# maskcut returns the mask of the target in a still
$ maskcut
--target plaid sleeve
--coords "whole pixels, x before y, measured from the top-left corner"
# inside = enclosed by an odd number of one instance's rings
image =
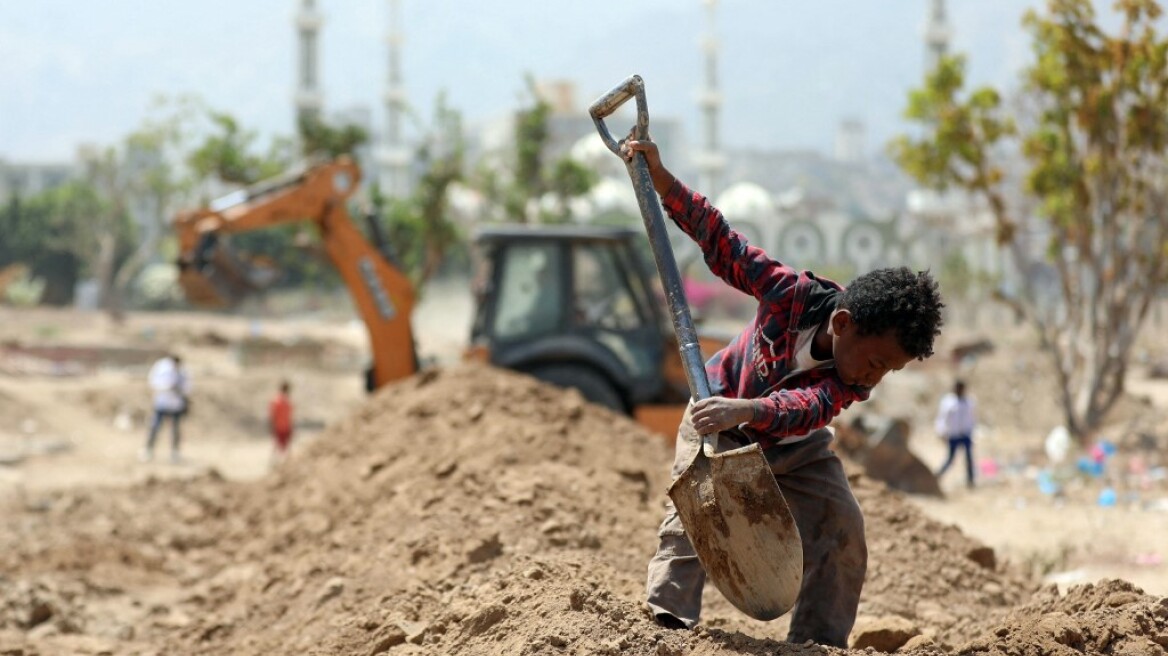
[[[700,246],[709,269],[736,289],[760,299],[765,295],[795,284],[799,276],[795,270],[770,258],[762,249],[749,245],[744,237],[732,229],[719,210],[713,207],[705,197],[676,180],[662,199],[662,204],[671,219]]]
[[[846,386],[840,381],[832,377],[823,379],[808,387],[779,390],[755,401],[756,418],[747,424],[751,428],[761,431],[780,439],[785,437],[803,435],[825,426],[856,400],[867,400],[868,392],[858,392]]]

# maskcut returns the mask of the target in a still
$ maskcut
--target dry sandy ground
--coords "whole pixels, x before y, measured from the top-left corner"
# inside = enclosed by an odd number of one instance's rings
[[[414,396],[412,409],[394,409],[387,401],[371,409],[361,388],[360,370],[364,336],[360,326],[337,316],[261,320],[188,313],[133,315],[125,325],[113,325],[101,316],[52,311],[18,311],[0,308],[0,342],[93,344],[161,348],[177,344],[190,364],[196,383],[195,409],[187,426],[183,465],[137,462],[135,455],[142,441],[148,400],[144,382],[145,365],[106,367],[76,376],[51,376],[27,367],[15,372],[0,369],[0,458],[12,463],[0,466],[0,500],[26,505],[41,498],[69,498],[62,519],[82,512],[102,487],[132,487],[193,483],[193,497],[201,499],[231,481],[255,481],[264,489],[295,489],[313,478],[306,456],[346,467],[348,461],[318,440],[348,425],[354,434],[364,430],[362,422],[382,412],[411,421],[433,421],[433,398]],[[949,495],[945,500],[908,498],[907,502],[938,523],[925,530],[940,541],[928,543],[941,551],[947,543],[961,550],[965,538],[937,527],[954,524],[971,537],[995,548],[999,562],[1016,574],[1041,576],[1062,585],[1108,577],[1127,579],[1155,595],[1168,595],[1168,552],[1159,536],[1168,535],[1168,508],[1154,509],[1154,502],[1168,496],[1163,486],[1140,492],[1143,508],[1132,505],[1103,509],[1094,502],[1100,484],[1088,482],[1072,488],[1065,499],[1054,500],[1039,493],[1031,470],[1023,469],[967,492],[955,470],[942,482]],[[1042,368],[1024,334],[1012,334],[999,340],[999,349],[963,373],[982,402],[983,420],[992,425],[978,445],[980,456],[993,456],[1003,463],[1040,451],[1043,437],[1058,415],[1043,386]],[[592,567],[588,560],[510,561],[499,571],[482,568],[473,555],[467,565],[437,557],[420,532],[414,542],[402,545],[408,559],[436,559],[424,585],[406,590],[398,601],[415,607],[414,616],[428,615],[432,622],[462,625],[466,615],[485,611],[488,622],[480,632],[463,636],[467,645],[492,637],[494,623],[504,621],[489,610],[502,597],[485,591],[506,581],[507,571],[531,578],[535,570],[544,571],[553,582],[565,571]],[[928,420],[937,399],[955,373],[942,361],[912,367],[885,382],[871,402],[853,410],[908,417],[914,421],[913,446],[925,461],[935,463],[942,459],[942,446],[930,434]],[[175,653],[230,653],[273,652],[245,645],[182,612],[227,612],[206,600],[223,591],[217,588],[201,592],[202,600],[183,599],[162,585],[156,589],[158,606],[167,609],[154,637],[163,641],[164,628],[179,629]],[[428,293],[416,316],[421,357],[446,366],[455,362],[466,335],[469,305],[464,293]],[[944,609],[930,606],[898,607],[895,600],[914,596],[891,581],[878,575],[869,582],[875,596],[869,620],[891,615],[914,618],[942,643],[952,645],[975,637],[977,629],[960,614],[946,618]],[[293,379],[299,431],[290,470],[270,475],[270,446],[262,422],[267,400],[281,378]],[[618,600],[637,596],[627,576],[609,573],[607,568],[638,568],[644,545],[635,552],[597,564],[598,578],[588,594],[568,591],[582,606],[611,614],[618,626],[625,626],[637,612]],[[312,368],[277,361],[263,366],[242,365],[237,344],[250,334],[291,342],[307,340],[329,344],[337,355],[326,367]],[[433,580],[445,567],[468,568],[485,606],[454,619],[435,619]],[[1132,403],[1120,410],[1125,422],[1134,414],[1146,413],[1157,431],[1167,428],[1161,418],[1168,413],[1168,387],[1162,382],[1136,376],[1132,390],[1150,400],[1150,407]],[[984,581],[962,569],[956,576],[964,582],[975,581],[978,597],[973,607],[1003,610],[1020,599],[1015,585],[998,579]],[[636,639],[668,645],[651,653],[724,653],[709,646],[709,632],[688,648],[655,638],[640,623],[632,622],[630,648],[613,650],[644,653]],[[606,531],[594,536],[558,533],[574,523],[559,519],[555,527],[548,523],[531,528],[541,541],[589,550],[593,540],[605,541]],[[709,622],[712,630],[741,631],[770,640],[781,638],[779,633],[739,622],[730,611],[714,603]],[[222,577],[243,576],[250,584],[264,578],[276,590],[296,572],[267,569],[265,575],[223,569],[221,561],[209,556],[206,565]],[[514,480],[515,489],[498,491],[500,504],[529,495],[552,494],[554,508],[575,508],[573,504],[523,478]],[[369,632],[390,632],[382,637],[395,645],[398,629],[412,645],[418,617],[378,623]],[[644,464],[632,475],[654,480],[664,474],[667,456],[651,450],[628,456],[637,463],[660,463],[662,472]],[[650,538],[656,510],[649,505],[613,520],[613,528],[645,524]],[[1127,608],[1123,590],[1108,588],[1099,597],[1075,602],[1083,606]],[[339,648],[318,653],[367,653],[364,641],[341,630]],[[860,487],[864,503],[900,508],[874,488]],[[210,632],[210,650],[194,650],[187,639],[195,627]],[[428,639],[437,654],[461,645],[432,631]],[[979,335],[975,329],[946,335],[945,348]],[[739,653],[772,653],[777,647],[752,642],[735,650]],[[1051,612],[1069,613],[1059,600],[1045,602],[1049,607],[1033,616],[1044,622]],[[473,531],[466,536],[468,553],[475,553],[475,538],[490,547],[490,536]],[[473,499],[478,479],[463,480],[464,470],[454,477]],[[320,486],[312,503],[326,504],[338,493]],[[542,401],[551,408],[567,402],[565,413],[573,413],[573,401],[555,397]],[[521,653],[520,649],[496,652],[481,645],[459,653]],[[537,416],[559,427],[564,421],[548,409]],[[280,650],[292,647],[269,635],[267,648]],[[322,530],[308,512],[306,535]],[[149,512],[166,511],[166,501],[149,501]],[[1003,624],[996,635],[1004,642],[1011,633]],[[217,502],[206,501],[200,515],[212,512]],[[423,463],[441,473],[449,463]],[[385,462],[355,464],[359,467],[386,468]],[[456,523],[466,518],[457,513],[442,521]],[[903,544],[889,543],[889,552],[907,549]],[[336,581],[316,581],[327,592]],[[516,540],[529,540],[525,533],[516,528]],[[571,481],[576,474],[564,469],[561,473]],[[504,385],[489,377],[483,385]],[[891,522],[903,511],[889,510]],[[116,604],[101,611],[117,614]],[[1165,345],[1149,344],[1153,354]],[[527,404],[514,411],[533,412]],[[220,529],[234,535],[237,526]],[[868,515],[884,516],[867,506]],[[571,512],[587,514],[586,505]],[[312,597],[317,592],[292,591]],[[388,451],[401,447],[386,443]]]

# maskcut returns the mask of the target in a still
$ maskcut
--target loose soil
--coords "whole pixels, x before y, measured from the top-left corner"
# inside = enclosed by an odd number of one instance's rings
[[[783,626],[746,621],[710,587],[703,628],[694,632],[663,631],[649,620],[640,603],[641,574],[654,546],[670,454],[662,441],[626,419],[585,403],[579,395],[485,366],[461,366],[428,372],[385,389],[268,477],[252,482],[230,482],[213,471],[190,479],[152,480],[130,488],[49,492],[7,502],[0,542],[0,642],[8,654],[734,654],[822,654],[835,650],[783,643]],[[1032,596],[1035,587],[957,529],[931,521],[901,496],[855,474],[852,479],[866,515],[871,564],[861,608],[861,628],[901,618],[917,632],[916,652],[1060,654],[1081,647],[1088,653],[1161,653],[1168,600],[1152,598],[1123,583],[1106,583],[1060,597],[1048,590]]]
[[[146,418],[144,366],[99,367],[83,372],[52,370],[28,360],[0,361],[0,453],[19,456],[0,466],[0,655],[111,654],[805,654],[870,653],[1035,655],[1168,654],[1168,585],[1156,558],[1168,515],[1149,506],[1163,488],[1138,490],[1143,500],[1108,509],[1095,506],[1097,488],[1082,482],[1057,500],[1038,494],[1030,474],[1053,413],[1038,383],[1050,377],[1027,341],[1005,341],[965,371],[991,429],[977,445],[981,453],[1017,470],[967,493],[955,472],[944,479],[947,500],[913,499],[891,491],[844,462],[866,518],[870,563],[851,651],[787,644],[785,619],[763,624],[745,618],[708,585],[702,624],[692,633],[663,630],[651,622],[641,605],[644,567],[655,546],[671,454],[663,439],[568,392],[502,370],[457,364],[450,355],[465,327],[444,317],[419,333],[422,358],[439,366],[365,398],[360,388],[361,327],[333,321],[247,322],[195,315],[146,315],[119,327],[88,317],[40,311],[0,317],[0,340],[151,347],[178,344],[196,374],[196,405],[187,427],[186,465],[135,462]],[[929,434],[932,409],[954,374],[940,356],[896,375],[871,401],[851,409],[908,417],[914,423],[913,446],[931,464],[943,454]],[[1126,398],[1111,433],[1125,448],[1165,437],[1163,382],[1135,380],[1140,397]],[[293,378],[299,428],[292,458],[270,470],[263,412],[277,381]],[[267,350],[244,363],[238,346],[260,334]],[[297,363],[282,361],[279,346],[306,339],[320,344],[295,350]],[[1130,581],[1098,579],[1109,574],[1146,582],[1156,594],[1145,594]],[[1079,573],[1059,586],[1041,584],[1072,568]],[[1030,384],[1001,385],[1019,377],[1019,361]],[[324,364],[303,360],[331,353]]]

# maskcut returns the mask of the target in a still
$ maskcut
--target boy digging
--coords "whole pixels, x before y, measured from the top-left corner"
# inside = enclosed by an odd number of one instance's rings
[[[871,389],[887,374],[933,354],[933,340],[940,332],[942,303],[934,280],[925,272],[914,273],[905,267],[875,270],[858,278],[847,287],[776,262],[735,232],[707,199],[687,188],[664,167],[654,142],[629,140],[622,149],[626,159],[643,152],[655,187],[670,218],[700,246],[710,270],[736,289],[755,297],[760,303],[755,317],[729,345],[714,355],[705,365],[713,397],[690,404],[679,428],[672,474],[679,477],[700,447],[700,434],[718,432],[720,451],[756,442],[761,446],[801,533],[804,556],[803,580],[786,640],[844,647],[854,622],[867,563],[863,517],[838,459],[829,448],[833,435],[825,426],[852,402],[867,400]],[[657,623],[673,629],[694,628],[699,619],[705,574],[671,501],[667,501],[665,518],[659,530],[660,544],[648,567],[647,601]]]

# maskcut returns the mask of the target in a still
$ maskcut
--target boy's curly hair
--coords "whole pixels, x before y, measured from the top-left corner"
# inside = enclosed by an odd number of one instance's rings
[[[880,335],[894,329],[899,346],[911,357],[922,360],[932,355],[934,338],[939,334],[943,321],[940,310],[944,307],[937,284],[928,271],[914,272],[906,267],[878,269],[858,277],[845,290],[838,308],[849,310],[861,336]]]

